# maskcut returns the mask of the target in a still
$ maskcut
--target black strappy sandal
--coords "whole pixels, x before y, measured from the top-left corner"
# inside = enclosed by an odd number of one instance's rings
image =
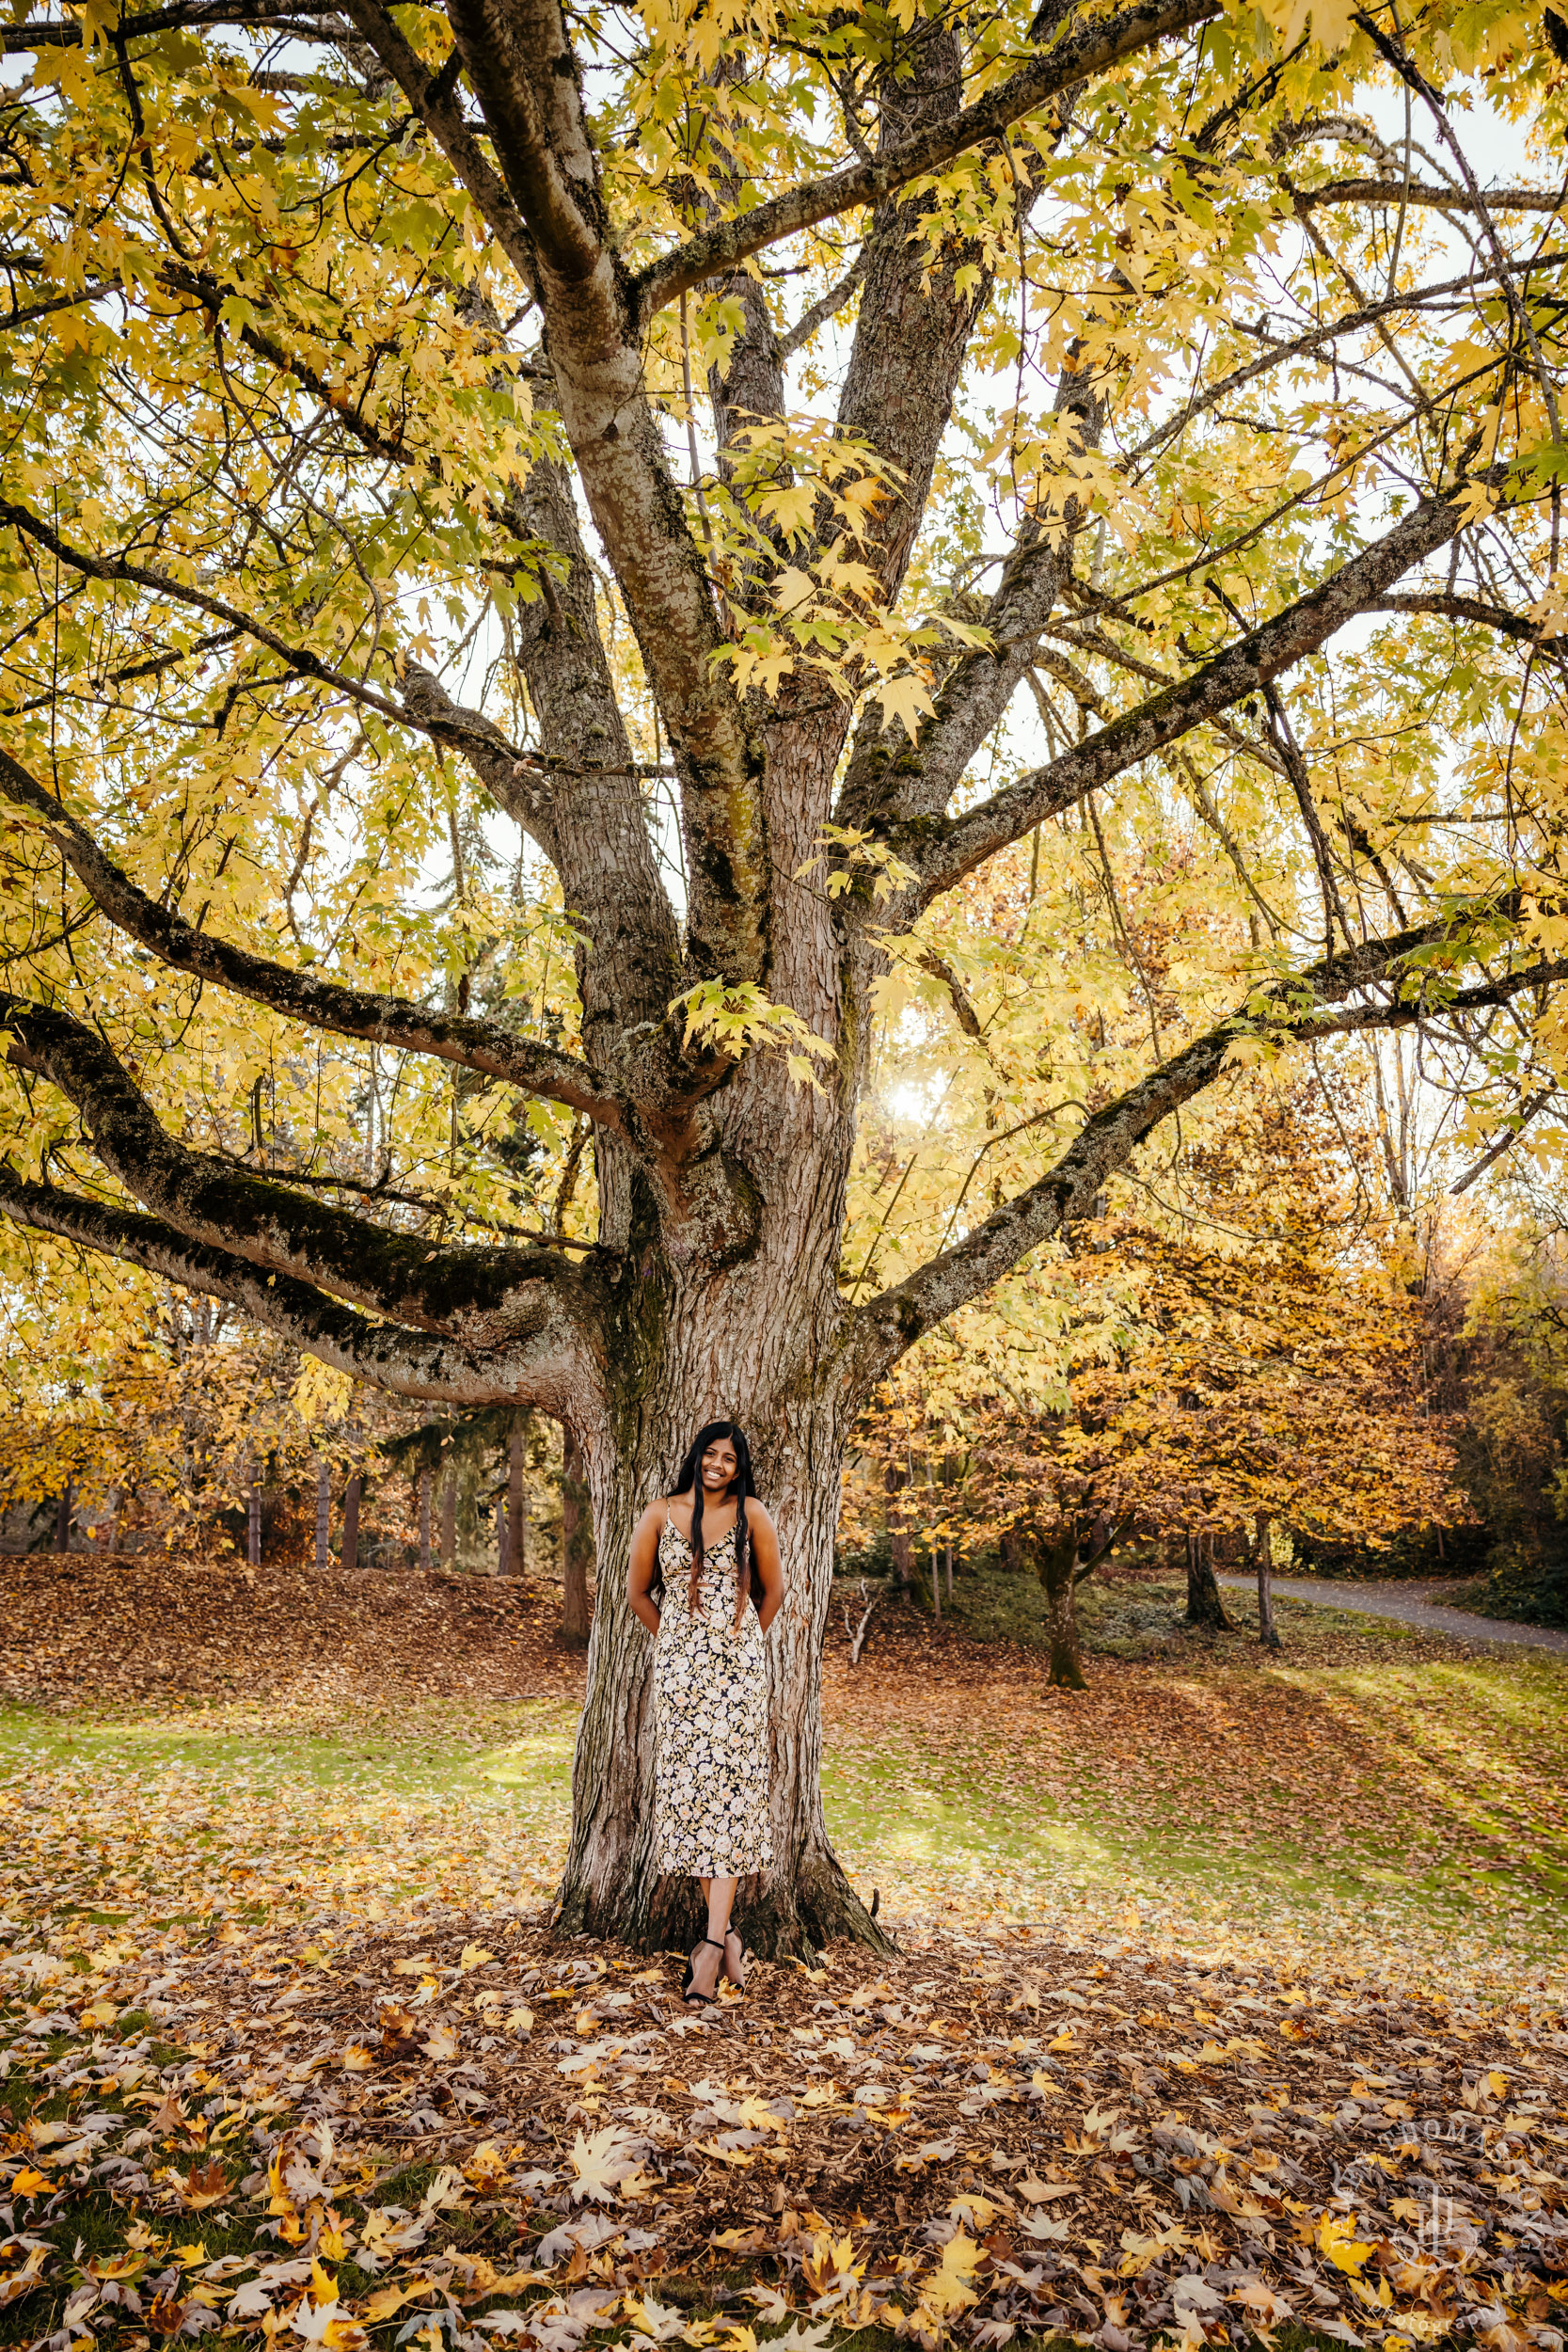
[[[737,1992],[744,1992],[749,1978],[750,1964],[754,1956],[747,1950],[744,1940],[737,1931],[732,1930],[727,1931],[725,1942],[726,1958],[722,1973],[726,1979]],[[727,1944],[731,1935],[740,1947],[741,1954],[740,1965],[742,1972],[738,1977],[729,1966],[727,1957]]]
[[[716,1997],[716,1994],[704,1993],[694,1986],[694,1965],[695,1956],[694,1951],[690,1958],[681,1989],[682,2000],[689,2002],[712,2003]],[[723,1953],[724,1945],[705,1936],[697,1940],[699,1948],[704,1945],[709,1945]]]

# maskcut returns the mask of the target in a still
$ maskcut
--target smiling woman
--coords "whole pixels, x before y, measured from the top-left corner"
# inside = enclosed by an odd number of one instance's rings
[[[754,1494],[749,1449],[743,1433],[730,1422],[715,1422],[701,1429],[682,1463],[674,1495],[648,1505],[633,1536],[627,1588],[633,1612],[656,1638],[656,1868],[698,1879],[707,1910],[707,1931],[691,1957],[682,1992],[688,2001],[706,2001],[715,1992],[721,1962],[731,1983],[743,1990],[746,1970],[740,1936],[729,1924],[737,1880],[767,1868],[773,1857],[769,1813],[767,1661],[762,1640],[784,1597],[782,1569],[773,1522]]]

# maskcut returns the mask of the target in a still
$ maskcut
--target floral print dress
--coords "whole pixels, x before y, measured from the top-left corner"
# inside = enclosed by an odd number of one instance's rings
[[[702,1877],[742,1876],[759,1870],[773,1859],[768,1818],[768,1677],[762,1629],[750,1597],[739,1628],[736,1628],[736,1530],[705,1554],[695,1613],[689,1606],[691,1546],[667,1517],[657,1549],[663,1594],[655,1659],[656,1787],[656,1867],[660,1872]]]

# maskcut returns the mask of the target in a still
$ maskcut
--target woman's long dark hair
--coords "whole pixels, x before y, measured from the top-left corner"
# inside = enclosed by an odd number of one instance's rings
[[[751,1581],[751,1544],[745,1506],[746,1499],[756,1497],[748,1442],[741,1429],[730,1421],[716,1421],[704,1425],[696,1435],[677,1471],[674,1492],[684,1494],[689,1486],[693,1496],[690,1546],[692,1555],[688,1604],[692,1613],[696,1612],[704,1556],[702,1523],[704,1503],[702,1465],[706,1450],[721,1439],[729,1439],[736,1456],[736,1471],[728,1491],[736,1501],[736,1551],[738,1620]]]

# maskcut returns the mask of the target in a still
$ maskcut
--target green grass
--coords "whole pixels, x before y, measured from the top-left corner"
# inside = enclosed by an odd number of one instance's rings
[[[874,1738],[830,1738],[824,1775],[829,1819],[862,1883],[923,1892],[927,1907],[970,1917],[1127,1919],[1183,1940],[1224,1940],[1495,1981],[1559,1972],[1568,1961],[1568,1822],[1560,1793],[1568,1775],[1568,1660],[1525,1649],[1465,1654],[1407,1626],[1287,1600],[1278,1607],[1287,1647],[1276,1658],[1260,1651],[1248,1595],[1226,1594],[1240,1630],[1216,1637],[1183,1627],[1184,1585],[1148,1579],[1085,1583],[1080,1594],[1090,1691],[1081,1697],[1045,1692],[1038,1590],[1026,1579],[961,1572],[941,1634],[925,1614],[905,1624],[930,1645],[931,1702],[917,1687],[902,1711],[880,1714]],[[1034,1654],[994,1673],[973,1644],[990,1635]],[[943,1649],[974,1686],[972,1704],[943,1678]]]
[[[961,1573],[943,1633],[911,1614],[904,1629],[930,1646],[930,1670],[895,1707],[878,1700],[879,1639],[831,1710],[823,1776],[828,1824],[859,1886],[893,1915],[1131,1920],[1180,1940],[1249,1939],[1329,1954],[1350,1949],[1483,1977],[1556,1970],[1568,1959],[1568,1829],[1559,1793],[1568,1779],[1568,1660],[1525,1650],[1465,1655],[1396,1625],[1282,1602],[1285,1653],[1268,1660],[1247,1629],[1214,1641],[1180,1627],[1181,1588],[1157,1580],[1085,1584],[1082,1596],[1091,1689],[1083,1698],[1049,1693],[1028,1656],[976,1647],[989,1634],[1039,1654],[1039,1593],[1028,1579]],[[482,1709],[425,1701],[406,1729],[327,1736],[179,1711],[101,1722],[11,1707],[0,1710],[0,1781],[40,1804],[9,1856],[10,1905],[76,1913],[85,1927],[307,1913],[342,1898],[397,1908],[418,1894],[474,1903],[548,1897],[565,1848],[575,1715],[570,1704],[546,1698]]]

